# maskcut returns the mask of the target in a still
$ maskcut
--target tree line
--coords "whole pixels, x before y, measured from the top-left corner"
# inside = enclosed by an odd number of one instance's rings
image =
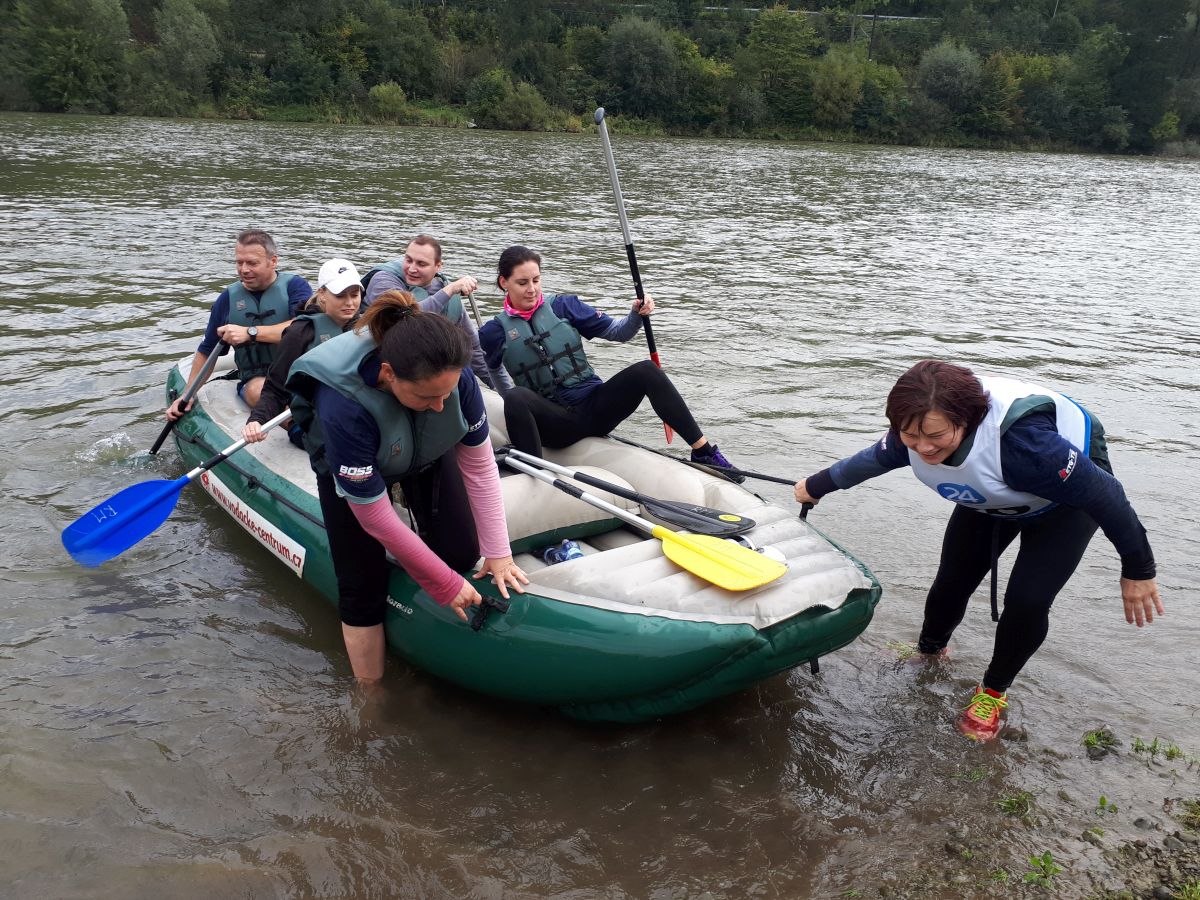
[[[1070,147],[1115,152],[1200,151],[1200,0],[824,0],[824,5],[708,6],[697,0],[655,0],[635,4],[582,0],[0,0],[0,107],[15,110],[475,126],[515,130],[581,130],[598,104],[610,110],[614,130],[660,133],[802,138],[944,145]]]

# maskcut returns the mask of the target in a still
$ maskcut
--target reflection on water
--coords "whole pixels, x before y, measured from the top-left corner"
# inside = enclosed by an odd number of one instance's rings
[[[361,266],[395,256],[416,230],[443,238],[448,269],[490,283],[499,249],[519,241],[544,252],[546,283],[617,311],[633,298],[598,140],[593,136],[17,116],[0,116],[0,274],[9,310],[0,345],[0,528],[4,549],[0,650],[4,815],[0,817],[0,876],[16,896],[832,896],[946,870],[971,876],[926,894],[962,897],[985,889],[944,847],[951,826],[1000,842],[1016,881],[1029,853],[1050,849],[1069,865],[1061,895],[1087,894],[1084,867],[1105,871],[1099,853],[1079,839],[1103,793],[1122,811],[1104,826],[1110,845],[1134,835],[1138,815],[1175,827],[1162,811],[1164,796],[1195,796],[1195,768],[1126,754],[1095,764],[1078,747],[1083,731],[1107,722],[1124,743],[1158,735],[1200,754],[1194,691],[1198,539],[1193,463],[1200,443],[1196,322],[1200,194],[1193,164],[1152,160],[614,137],[645,285],[662,306],[655,325],[662,356],[706,430],[744,467],[798,478],[872,441],[883,427],[882,400],[899,371],[930,354],[1046,382],[1093,408],[1110,432],[1114,465],[1147,526],[1159,560],[1169,617],[1138,632],[1121,621],[1116,554],[1099,537],[1054,611],[1051,638],[1015,686],[1009,718],[1028,738],[982,749],[964,745],[950,721],[988,659],[992,634],[982,596],[959,632],[951,661],[932,670],[899,662],[887,643],[914,637],[947,509],[899,474],[825,500],[813,515],[883,580],[886,598],[865,638],[824,662],[820,676],[800,670],[686,716],[636,727],[597,728],[471,695],[392,662],[382,697],[355,695],[331,607],[280,569],[200,493],[185,491],[174,514],[150,539],[98,571],[81,571],[62,553],[56,534],[82,511],[138,479],[179,475],[177,457],[144,453],[159,432],[165,369],[194,349],[214,293],[233,279],[232,236],[244,226],[268,227],[282,243],[282,268],[313,276],[321,259],[344,254]],[[1008,821],[993,802],[1023,789],[1037,796],[1038,823]],[[601,372],[642,357],[636,345],[593,347]],[[652,444],[662,433],[647,410],[625,432]]]

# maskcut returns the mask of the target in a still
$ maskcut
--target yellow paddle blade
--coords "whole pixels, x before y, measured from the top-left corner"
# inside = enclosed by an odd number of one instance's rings
[[[710,536],[671,531],[661,526],[656,526],[651,533],[662,541],[665,555],[679,566],[718,586],[731,591],[744,591],[769,583],[781,577],[788,570],[786,565],[733,542]]]

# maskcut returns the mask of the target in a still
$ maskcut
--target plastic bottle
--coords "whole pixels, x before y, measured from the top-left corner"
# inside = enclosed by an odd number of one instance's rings
[[[542,555],[543,560],[548,566],[574,559],[581,558],[584,554],[578,543],[569,539],[565,539],[559,544],[551,546],[545,549]]]

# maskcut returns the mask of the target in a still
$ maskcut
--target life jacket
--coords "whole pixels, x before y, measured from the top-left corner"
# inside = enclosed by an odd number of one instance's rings
[[[990,396],[988,412],[976,430],[967,458],[958,466],[926,464],[914,450],[909,450],[910,466],[918,478],[945,498],[968,507],[1006,518],[1022,518],[1045,512],[1057,504],[1043,498],[1011,488],[1003,480],[1000,445],[1006,415],[1017,401],[1030,396],[1045,396],[1054,400],[1057,432],[1080,453],[1087,456],[1091,441],[1091,417],[1085,410],[1065,395],[1011,378],[982,376],[978,379]],[[1075,465],[1075,456],[1070,456],[1067,466]]]
[[[360,366],[377,348],[368,331],[346,332],[317,345],[296,360],[289,374],[287,386],[293,392],[291,408],[294,417],[306,434],[306,444],[314,470],[323,475],[331,474],[325,456],[325,442],[315,403],[318,382],[324,384],[362,406],[373,418],[380,432],[380,443],[376,455],[376,470],[390,484],[429,465],[462,440],[468,432],[468,425],[461,410],[457,385],[446,400],[441,411],[414,411],[399,403],[389,391],[367,385],[359,372]]]
[[[248,327],[280,324],[289,320],[289,300],[287,286],[295,275],[287,273],[277,273],[277,277],[258,299],[238,281],[228,286],[229,308],[227,323]],[[266,375],[278,351],[279,343],[248,342],[234,347],[234,356],[239,379],[245,381],[253,377]]]
[[[427,298],[455,280],[446,276],[440,272],[433,278],[427,288],[410,286],[404,278],[402,260],[393,260],[372,267],[361,278],[364,296],[371,280],[380,271],[387,271],[401,281],[404,290],[410,293],[419,302]],[[462,298],[457,294],[452,297],[442,313],[448,320],[457,325],[463,314]]]
[[[313,322],[313,338],[305,352],[337,336],[353,327],[362,311],[362,306],[359,312],[344,326],[339,327],[333,319],[323,312],[314,312],[304,313],[296,316],[294,321],[305,320]]]
[[[526,387],[557,403],[556,389],[573,387],[596,378],[583,349],[582,338],[577,330],[552,310],[552,296],[546,298],[529,320],[502,312],[495,317],[504,329],[505,340],[503,363],[518,386]]]

